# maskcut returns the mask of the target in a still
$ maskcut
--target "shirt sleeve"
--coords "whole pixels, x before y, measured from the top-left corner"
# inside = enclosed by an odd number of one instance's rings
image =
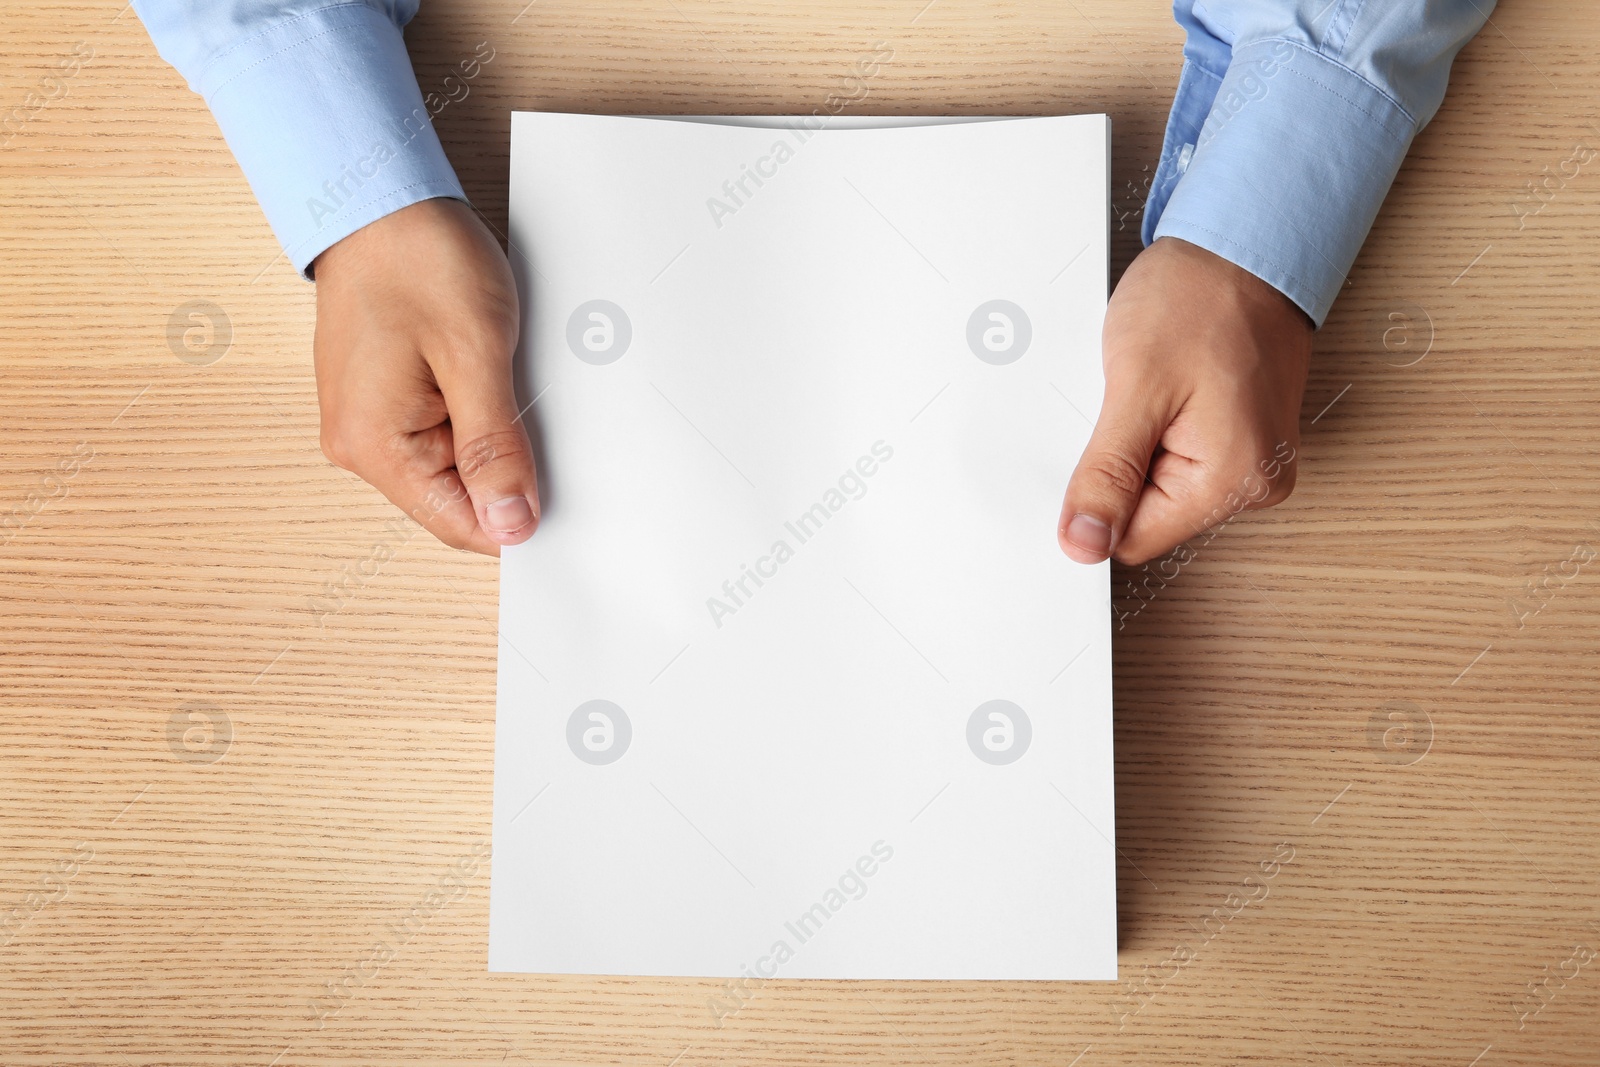
[[[1287,295],[1321,328],[1415,136],[1435,114],[1445,94],[1451,64],[1457,53],[1486,23],[1495,0],[1174,0],[1174,15],[1186,34],[1182,72],[1141,226],[1144,244],[1167,235],[1204,247],[1258,276]]]
[[[158,51],[207,103],[292,265],[304,275],[319,252],[361,227],[406,205],[432,197],[466,198],[440,144],[411,67],[401,32],[417,10],[418,0],[346,2],[275,0],[132,0]]]

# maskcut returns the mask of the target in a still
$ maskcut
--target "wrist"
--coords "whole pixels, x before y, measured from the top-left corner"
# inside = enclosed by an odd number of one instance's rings
[[[394,261],[396,252],[409,242],[412,235],[451,221],[454,213],[465,209],[463,202],[449,197],[434,197],[415,202],[383,215],[350,233],[321,252],[308,267],[308,274],[327,280],[331,273],[341,275]]]
[[[1143,252],[1170,262],[1184,274],[1193,278],[1200,288],[1192,297],[1206,302],[1219,301],[1230,310],[1272,330],[1309,336],[1315,329],[1314,322],[1299,305],[1286,294],[1250,271],[1207,249],[1176,237],[1165,236],[1157,239]]]

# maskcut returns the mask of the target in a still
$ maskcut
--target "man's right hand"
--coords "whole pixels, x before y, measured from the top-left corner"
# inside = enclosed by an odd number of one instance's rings
[[[329,460],[363,478],[447,545],[498,556],[500,546],[524,542],[538,525],[539,505],[532,451],[518,412],[512,381],[512,359],[519,332],[518,299],[510,268],[497,242],[471,208],[453,199],[430,199],[409,206],[367,225],[324,251],[314,262],[317,299],[315,358],[323,451]]]
[[[1301,402],[1308,373],[1314,327],[1310,318],[1287,297],[1260,278],[1207,250],[1168,236],[1143,249],[1125,273],[1108,303],[1103,332],[1104,401],[1098,422],[1068,486],[1057,534],[1062,548],[1075,561],[1095,564],[1109,557],[1133,566],[1154,558],[1243,510],[1271,506],[1287,498],[1295,483]]]

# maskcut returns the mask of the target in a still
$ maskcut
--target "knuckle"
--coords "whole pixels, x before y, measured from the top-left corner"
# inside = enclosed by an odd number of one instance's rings
[[[1124,498],[1135,497],[1141,492],[1146,478],[1146,470],[1140,465],[1135,463],[1119,452],[1103,452],[1086,461],[1083,472],[1090,484],[1097,484]]]
[[[1271,507],[1288,498],[1295,484],[1295,467],[1292,461],[1275,460],[1272,449],[1241,448],[1234,451],[1213,470],[1207,480],[1207,494],[1224,503],[1225,510],[1232,514],[1244,511]],[[1258,455],[1269,457],[1259,460],[1252,458]]]
[[[329,462],[342,469],[353,471],[357,463],[355,449],[348,435],[336,429],[324,426],[320,436],[320,444],[322,453]]]
[[[1264,508],[1274,506],[1289,497],[1296,483],[1297,459],[1293,451],[1286,457],[1281,455],[1282,444],[1275,446],[1264,444],[1256,453],[1261,457],[1256,464],[1256,480],[1263,487],[1253,498],[1253,507]]]
[[[1297,467],[1291,463],[1283,466],[1278,475],[1271,483],[1271,490],[1263,502],[1263,506],[1274,506],[1289,498],[1295,487],[1297,480]]]
[[[366,478],[375,471],[394,462],[394,436],[385,429],[386,423],[381,415],[365,407],[348,404],[324,408],[319,433],[319,442],[323,455],[336,466]]]
[[[462,479],[470,481],[489,471],[508,469],[526,454],[526,437],[517,429],[508,429],[477,437],[458,447],[457,452],[457,469]]]
[[[1233,491],[1243,500],[1243,511],[1266,506],[1273,491],[1273,483],[1262,472],[1255,470],[1248,470],[1235,482]]]

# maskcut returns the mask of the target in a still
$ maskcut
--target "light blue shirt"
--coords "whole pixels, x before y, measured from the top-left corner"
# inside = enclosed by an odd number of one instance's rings
[[[1203,247],[1254,273],[1287,295],[1320,327],[1340,291],[1414,137],[1435,114],[1445,94],[1450,67],[1460,48],[1486,23],[1495,0],[1174,0],[1174,14],[1186,33],[1185,60],[1143,219],[1144,242],[1168,235]]]
[[[1495,0],[1175,0],[1174,14],[1187,33],[1182,72],[1143,219],[1143,240],[1172,236],[1200,245],[1252,272],[1285,293],[1322,325],[1415,135],[1438,110],[1455,53],[1484,25]],[[416,201],[442,196],[466,199],[431,124],[448,97],[419,91],[401,35],[419,0],[132,0],[159,51],[206,100],[293,265],[303,273],[319,252],[373,220]],[[459,72],[469,81],[485,58],[480,50]]]
[[[401,33],[416,12],[419,0],[132,0],[161,55],[204,97],[291,263],[303,273],[320,252],[366,224],[410,204],[433,197],[466,198],[433,128],[432,116],[449,97],[435,92],[424,102]]]

